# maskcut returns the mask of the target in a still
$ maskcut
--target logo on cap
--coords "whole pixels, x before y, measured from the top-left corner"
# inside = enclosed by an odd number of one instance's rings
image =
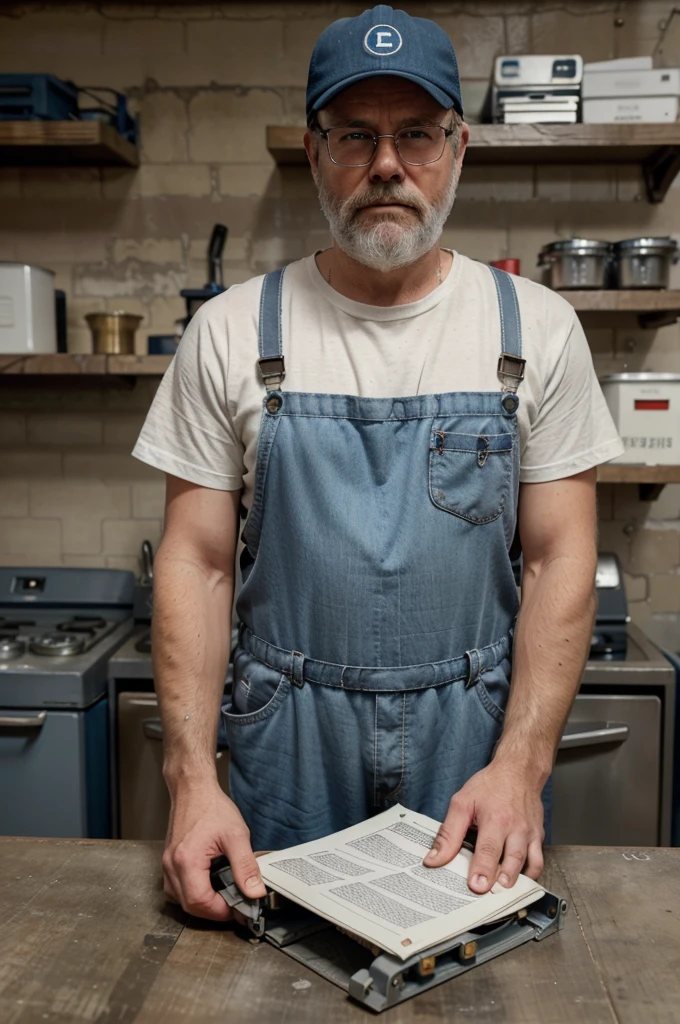
[[[376,25],[369,30],[366,35],[364,41],[364,48],[368,53],[380,56],[393,54],[397,52],[401,49],[403,41],[401,36],[398,30],[392,26],[388,25]]]

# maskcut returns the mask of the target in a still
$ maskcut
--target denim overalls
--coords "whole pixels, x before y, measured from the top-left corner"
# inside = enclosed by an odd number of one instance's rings
[[[519,307],[511,277],[490,267],[497,287],[501,329],[498,392],[457,392],[390,399],[283,391],[281,304],[283,270],[265,276],[259,322],[260,369],[266,385],[258,447],[253,502],[244,531],[243,587],[237,602],[241,636],[235,653],[233,696],[223,713],[231,754],[231,793],[250,828],[253,849],[274,849],[311,840],[351,825],[397,802],[442,820],[451,797],[475,773],[488,764],[501,733],[511,669],[512,632],[519,604],[509,553],[515,530],[519,477],[517,390],[523,376]]]

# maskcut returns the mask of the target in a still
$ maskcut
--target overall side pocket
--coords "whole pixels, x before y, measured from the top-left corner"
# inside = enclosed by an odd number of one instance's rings
[[[291,690],[291,683],[286,675],[256,659],[241,647],[236,650],[234,661],[234,678],[231,703],[226,704],[221,711],[226,725],[246,725],[261,721],[271,716],[285,700]]]

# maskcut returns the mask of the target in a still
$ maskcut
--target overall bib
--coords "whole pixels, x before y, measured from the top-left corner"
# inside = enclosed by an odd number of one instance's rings
[[[515,530],[519,481],[518,398],[515,393],[523,375],[519,308],[511,276],[489,267],[497,287],[501,328],[498,390],[381,398],[283,391],[281,300],[283,270],[265,276],[259,322],[260,367],[266,386],[258,445],[253,502],[244,530],[243,587],[236,604],[240,625],[231,702],[222,709],[231,753],[231,793],[250,829],[253,849],[275,849],[315,839],[358,822],[396,802],[442,820],[452,795],[475,773],[488,764],[501,733],[510,680],[512,635],[519,604],[509,553]]]

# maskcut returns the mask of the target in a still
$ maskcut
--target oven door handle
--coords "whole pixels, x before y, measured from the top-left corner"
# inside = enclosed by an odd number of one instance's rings
[[[568,724],[559,744],[559,750],[601,745],[613,743],[622,743],[628,738],[630,730],[628,724],[617,722],[586,722]]]
[[[151,719],[145,719],[142,723],[143,732],[145,737],[149,739],[158,740],[163,740],[163,730],[161,721],[158,717]]]
[[[143,721],[142,726],[145,737],[149,739],[162,741],[163,737],[163,729],[161,721],[158,717],[154,719],[147,719]],[[223,755],[223,750],[218,749],[216,753],[216,760],[220,760]]]
[[[0,728],[11,729],[40,729],[45,723],[47,714],[44,710],[33,715],[19,715],[15,716],[9,715],[4,715],[0,716]]]

